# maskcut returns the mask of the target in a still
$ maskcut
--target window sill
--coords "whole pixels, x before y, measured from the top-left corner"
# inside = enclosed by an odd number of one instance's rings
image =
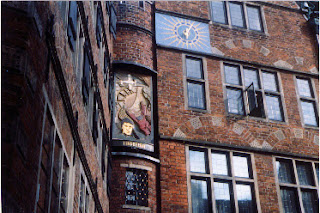
[[[134,209],[138,210],[151,211],[151,208],[149,207],[142,206],[130,205],[126,204],[121,206],[123,207],[121,208],[130,209]]]
[[[222,27],[223,28],[231,30],[235,30],[244,32],[248,33],[257,34],[262,36],[267,37],[270,35],[264,31],[260,31],[252,30],[245,28],[244,28],[233,26],[228,25],[224,24],[211,21],[210,20],[209,24]]]
[[[265,118],[255,117],[246,115],[234,114],[228,113],[227,115],[227,119],[228,118],[232,119],[230,118],[243,119],[250,120],[261,121],[267,123],[273,123],[285,125],[288,125],[288,123],[284,121],[269,120]]]
[[[210,113],[210,111],[206,109],[202,109],[192,108],[188,107],[187,110],[194,112],[203,113]]]
[[[307,129],[318,130],[319,130],[319,127],[317,126],[315,126],[303,125],[303,128]]]

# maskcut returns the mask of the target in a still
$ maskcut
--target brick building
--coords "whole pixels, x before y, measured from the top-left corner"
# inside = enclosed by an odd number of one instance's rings
[[[318,212],[319,188],[319,142],[318,95],[319,81],[318,16],[319,4],[315,2],[280,2],[136,1],[112,2],[2,2],[2,208],[4,212],[220,212]]]

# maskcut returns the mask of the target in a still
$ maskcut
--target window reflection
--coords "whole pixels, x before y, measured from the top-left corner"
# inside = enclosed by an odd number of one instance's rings
[[[203,180],[199,180],[193,179],[191,181],[192,200],[192,207],[193,213],[205,213],[209,212],[208,200],[207,187],[207,181]]]
[[[190,170],[191,172],[206,173],[205,158],[205,153],[201,151],[198,151],[190,150],[189,154],[190,162]]]
[[[230,194],[231,194],[230,188],[230,183],[216,182],[214,182],[214,192],[216,204],[216,212],[219,213],[229,213],[233,212],[233,206],[231,202]]]
[[[252,193],[251,186],[249,185],[242,184],[238,184],[236,185],[238,202],[239,209],[239,213],[250,213],[254,212],[254,204],[252,200]]]
[[[227,163],[227,155],[222,153],[212,153],[212,159],[213,173],[217,175],[229,175],[229,173]]]
[[[234,168],[235,176],[240,177],[249,178],[250,174],[249,176],[248,163],[248,159],[247,157],[237,156],[233,156],[233,157]]]
[[[291,162],[287,161],[277,161],[276,164],[277,171],[279,180],[279,182],[284,183],[294,183],[292,170],[292,166]]]

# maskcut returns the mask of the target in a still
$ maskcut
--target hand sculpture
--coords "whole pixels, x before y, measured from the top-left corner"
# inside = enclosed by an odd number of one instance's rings
[[[137,123],[141,131],[143,131],[145,135],[150,135],[151,131],[151,127],[150,123],[146,120],[146,110],[147,110],[145,105],[141,102],[140,104],[141,116],[138,116],[139,118],[142,117],[140,120],[134,115],[134,113],[127,111],[127,113],[133,121]]]

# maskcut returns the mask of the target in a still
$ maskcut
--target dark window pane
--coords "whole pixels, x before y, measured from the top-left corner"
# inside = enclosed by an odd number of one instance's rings
[[[319,212],[318,205],[317,206],[318,202],[317,196],[315,191],[311,191],[312,190],[308,191],[303,191],[301,192],[302,196],[303,205],[305,212],[306,213],[317,213]]]
[[[236,184],[237,196],[238,201],[239,213],[251,213],[256,212],[255,209],[255,205],[253,200],[252,193],[251,185],[240,184]]]
[[[209,212],[209,205],[208,198],[207,181],[203,180],[198,180],[192,179],[191,182],[192,200],[192,212],[195,213],[205,213]]]
[[[249,178],[250,176],[249,170],[249,166],[248,157],[240,156],[233,156],[234,173],[235,176],[240,177]]]
[[[228,112],[231,113],[235,114],[239,114],[243,115],[244,113],[243,107],[242,92],[241,90],[233,89],[227,89],[227,93],[228,107]]]
[[[226,21],[225,3],[226,2],[213,1],[211,2],[212,6],[212,17],[214,22],[216,22],[224,24],[228,23]]]
[[[201,151],[197,151],[191,150],[189,151],[190,165],[190,171],[193,172],[206,173],[206,167],[205,152]]]
[[[230,190],[232,187],[230,183],[218,182],[214,182],[214,192],[216,204],[216,212],[219,213],[232,213],[233,211],[233,205],[231,199],[230,194],[232,194]]]
[[[233,66],[224,66],[225,75],[225,79],[226,83],[237,85],[241,85],[241,81],[239,67]]]
[[[281,189],[280,192],[282,201],[283,211],[285,213],[298,213],[299,211],[299,205],[298,203],[295,189]]]
[[[282,109],[280,99],[278,96],[272,96],[266,95],[266,101],[268,113],[268,118],[271,120],[283,121]]]
[[[308,97],[312,97],[310,81],[305,79],[298,79],[297,77],[297,81],[298,91],[300,96]]]
[[[79,212],[84,212],[84,207],[85,191],[85,183],[82,177],[81,179],[80,192],[79,207]]]
[[[280,183],[294,183],[293,170],[291,161],[277,161],[276,163],[276,167],[278,175],[278,178]]]
[[[249,29],[252,30],[262,31],[261,22],[260,11],[258,7],[255,7],[247,6],[247,13],[248,17]]]
[[[147,171],[138,169],[131,169],[126,171],[126,194],[125,192],[126,198],[126,204],[144,206],[148,206],[148,176]]]
[[[318,180],[319,178],[319,164],[315,164],[315,167]]]
[[[213,174],[220,175],[229,175],[228,164],[228,159],[227,154],[221,153],[212,153],[212,160]]]
[[[259,80],[257,79],[259,79],[257,70],[248,69],[244,69],[245,86],[249,86],[252,82],[254,83],[254,87],[255,89],[259,89],[260,88],[259,84]]]
[[[300,184],[301,185],[314,185],[312,170],[311,164],[310,163],[306,163],[298,162],[296,164],[297,172]]]
[[[305,125],[318,126],[318,124],[315,112],[315,106],[314,102],[301,101],[301,105],[303,116],[304,123]]]
[[[205,98],[204,93],[205,95],[204,88],[204,84],[202,83],[187,82],[188,92],[188,106],[194,108],[205,109]]]
[[[187,77],[195,78],[199,79],[203,79],[202,65],[201,60],[194,59],[188,58],[187,57],[186,61]]]
[[[263,80],[264,90],[273,91],[278,91],[277,81],[276,78],[276,74],[263,72],[262,74],[263,78]]]
[[[244,21],[243,8],[242,4],[230,3],[229,2],[229,7],[231,20],[231,24],[234,26],[240,27],[244,27]]]

